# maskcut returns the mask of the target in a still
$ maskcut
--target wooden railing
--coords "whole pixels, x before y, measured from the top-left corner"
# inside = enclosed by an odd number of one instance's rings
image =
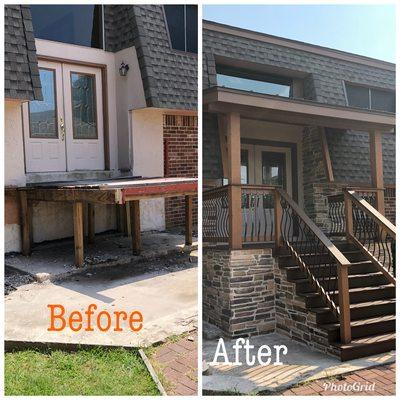
[[[329,234],[333,236],[344,236],[346,232],[345,215],[344,200],[344,196],[343,192],[338,194],[334,195],[327,196],[328,206],[328,216],[330,224]],[[359,196],[364,199],[370,204],[374,207],[376,207],[377,195],[377,189],[373,188],[352,188],[350,189],[356,191]]]
[[[324,299],[327,305],[339,319],[341,339],[342,343],[349,343],[351,339],[350,312],[348,269],[350,262],[291,198],[285,191],[277,190],[279,202],[277,206],[277,214],[282,216],[280,227],[277,234],[296,259],[300,268],[304,271],[315,288]]]
[[[381,214],[366,200],[361,197],[353,190],[344,190],[344,194],[346,234],[349,240],[356,244],[365,255],[382,271],[389,281],[395,284],[396,281],[395,276],[396,272],[395,261],[395,242],[396,238],[395,227],[388,219]]]

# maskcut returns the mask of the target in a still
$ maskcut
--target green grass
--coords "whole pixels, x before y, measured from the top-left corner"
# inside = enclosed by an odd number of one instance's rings
[[[5,395],[158,395],[159,393],[138,352],[133,350],[117,349],[106,349],[96,348],[88,350],[79,350],[75,352],[68,352],[57,350],[47,352],[32,350],[10,352],[5,354]]]

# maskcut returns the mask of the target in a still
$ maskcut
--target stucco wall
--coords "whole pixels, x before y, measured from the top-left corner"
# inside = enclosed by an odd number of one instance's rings
[[[164,175],[163,138],[163,115],[164,111],[160,109],[146,108],[147,109],[133,110],[131,113],[132,141],[133,159],[133,175],[145,177],[160,177]],[[150,200],[141,200],[141,221],[143,230],[161,230],[165,229],[165,220],[164,199],[154,199]]]

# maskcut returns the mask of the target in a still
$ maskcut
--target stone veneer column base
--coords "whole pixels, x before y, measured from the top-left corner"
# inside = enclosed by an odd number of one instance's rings
[[[275,331],[275,289],[273,268],[274,260],[272,256],[272,250],[268,248],[262,249],[254,249],[236,250],[203,248],[203,312],[205,321],[217,325],[228,337],[242,337],[269,333]]]
[[[296,284],[287,280],[285,269],[279,267],[270,248],[233,251],[209,247],[203,249],[203,320],[217,326],[230,338],[250,336],[275,332],[285,335],[298,342],[324,353],[339,357],[338,349],[329,344],[327,332],[320,329],[316,323],[316,315],[307,310],[304,299],[296,294]]]

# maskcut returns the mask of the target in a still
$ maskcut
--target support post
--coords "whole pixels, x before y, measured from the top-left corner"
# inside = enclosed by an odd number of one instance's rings
[[[134,255],[139,255],[141,250],[141,239],[140,216],[140,200],[134,200],[129,202],[130,208],[130,225],[131,229],[132,247],[132,251]]]
[[[376,130],[371,132],[370,133],[370,153],[371,171],[371,175],[372,187],[378,189],[376,197],[377,201],[376,206],[377,210],[383,215],[385,215],[384,194],[383,164],[382,149],[382,132]]]
[[[344,191],[344,197],[345,217],[345,226],[346,236],[348,240],[353,236],[353,217],[352,206],[352,202],[348,195]]]
[[[20,210],[20,214],[22,237],[22,254],[25,256],[29,256],[31,252],[31,207],[27,199],[27,195],[26,191],[19,191]]]
[[[282,244],[281,222],[283,213],[282,206],[280,200],[280,194],[278,190],[275,190],[274,195],[275,202],[274,207],[274,217],[275,249],[275,253],[277,254]]]
[[[95,234],[95,207],[93,203],[88,203],[88,210],[87,208],[88,214],[88,232],[87,230],[88,236],[88,243],[92,244],[93,242],[94,244]]]
[[[241,161],[240,134],[240,115],[237,113],[229,113],[227,116],[228,160],[228,166],[229,182],[230,186],[229,191],[229,228],[230,246],[231,250],[240,249],[242,248],[242,221],[241,198],[241,173],[240,175]]]
[[[186,194],[185,199],[185,244],[188,245],[192,245],[192,237],[193,217],[193,200],[192,196]]]
[[[76,267],[83,267],[84,261],[84,240],[83,217],[83,202],[75,202],[73,205],[74,234],[74,240],[75,262]]]
[[[338,264],[338,294],[339,298],[340,320],[340,329],[341,343],[346,344],[351,342],[351,327],[350,306],[349,291],[348,270],[348,266]]]

